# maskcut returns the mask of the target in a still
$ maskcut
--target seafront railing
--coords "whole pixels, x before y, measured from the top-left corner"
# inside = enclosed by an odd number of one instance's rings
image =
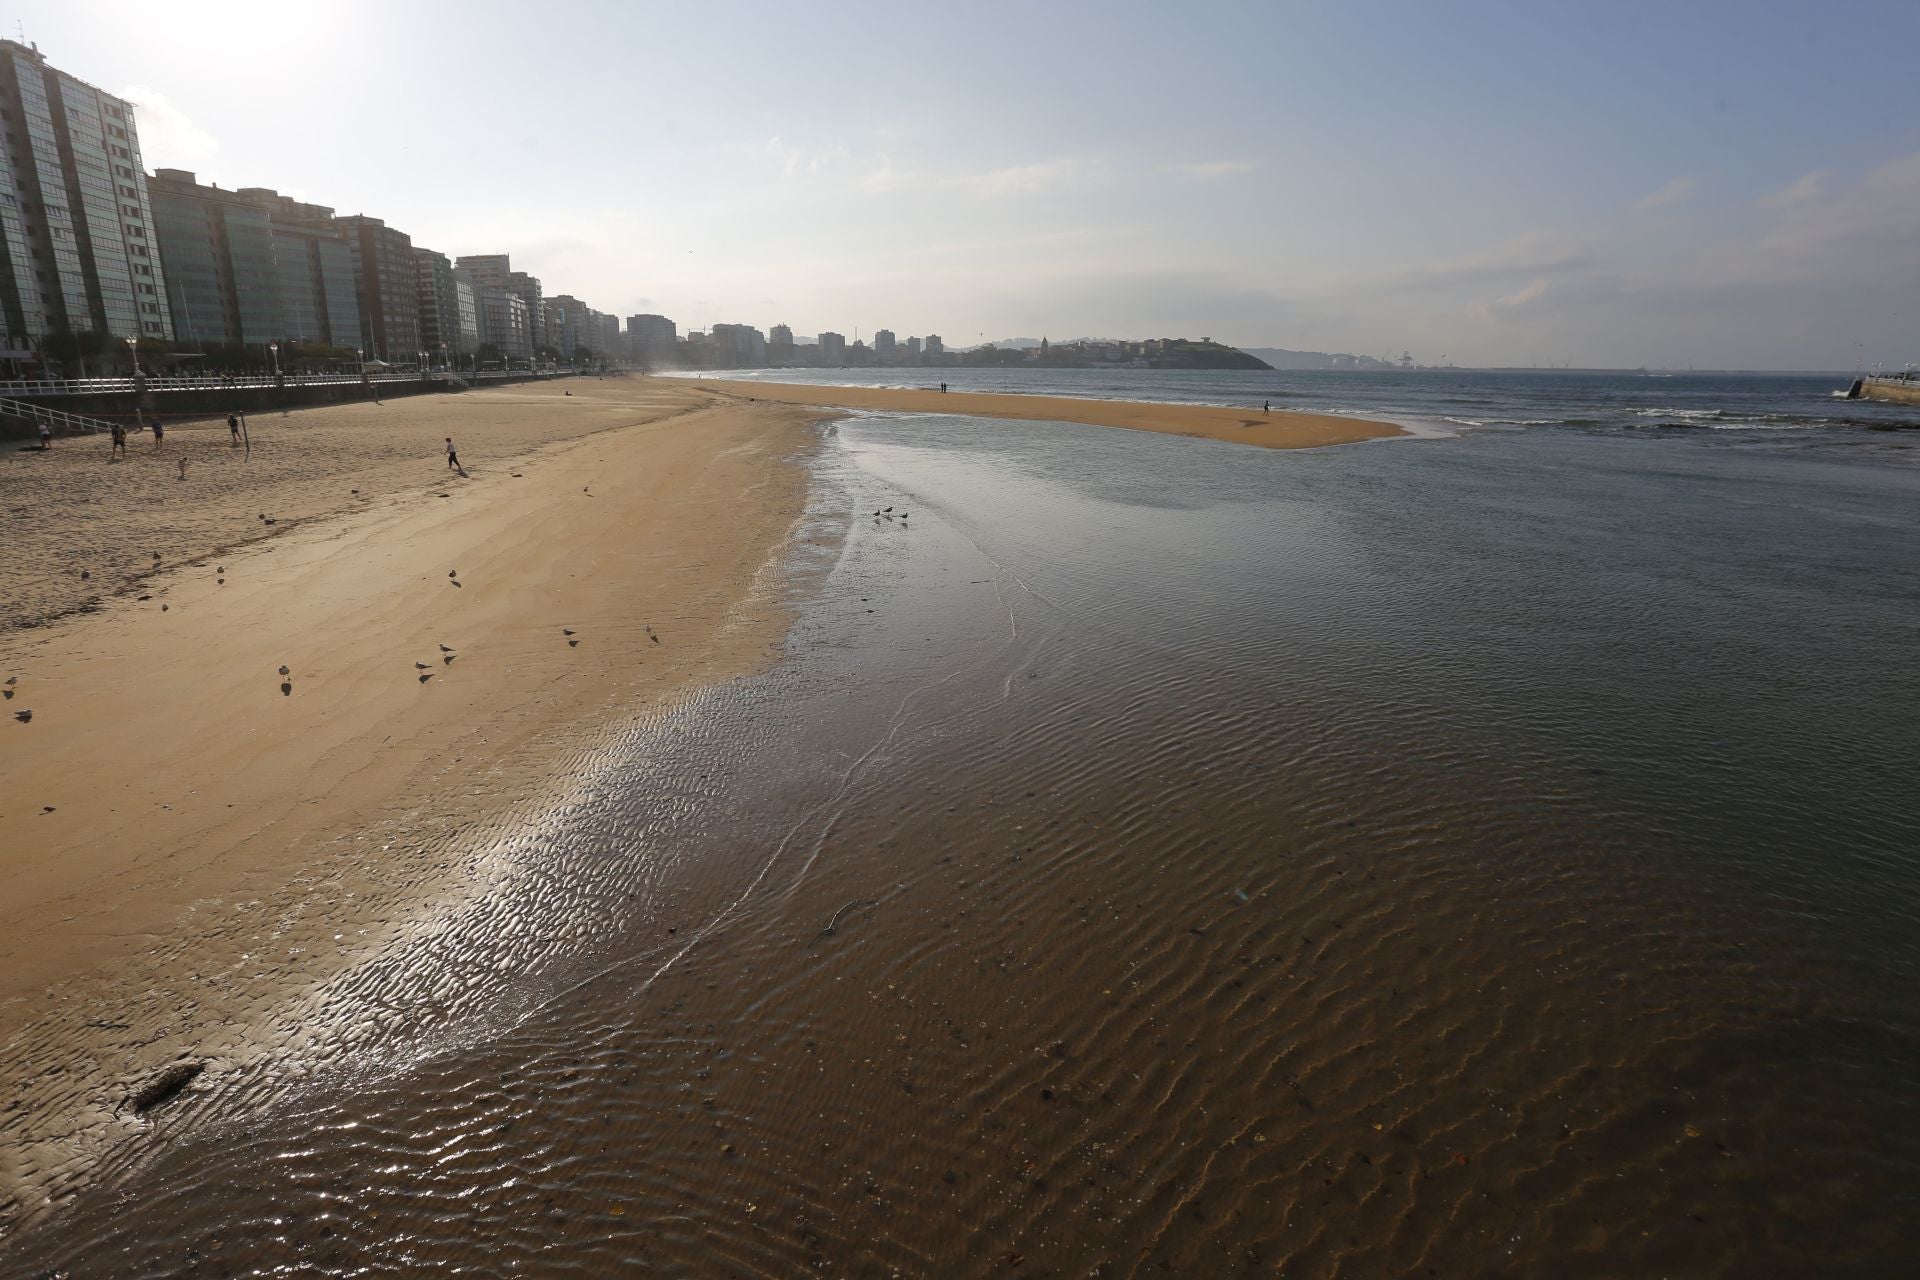
[[[243,388],[273,388],[283,386],[312,386],[362,383],[387,384],[403,382],[446,381],[452,376],[442,370],[425,373],[337,374],[298,375],[277,379],[272,376],[204,377],[174,377],[8,380],[0,381],[0,397],[8,398],[178,390],[204,391]],[[558,376],[555,371],[460,371],[456,377],[465,382]]]

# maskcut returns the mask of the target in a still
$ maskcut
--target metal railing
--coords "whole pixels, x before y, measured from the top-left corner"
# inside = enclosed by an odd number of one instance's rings
[[[383,384],[426,381],[445,381],[451,376],[470,383],[477,380],[558,376],[559,370],[504,370],[456,371],[433,370],[425,372],[347,373],[291,375],[279,380],[270,375],[243,375],[230,378],[214,376],[206,377],[157,376],[138,379],[127,377],[72,379],[0,380],[0,397],[51,396],[149,391],[194,391],[367,383]]]
[[[111,429],[113,424],[103,420],[92,418],[13,399],[0,399],[0,414],[28,419],[47,424],[50,428],[70,434],[80,432],[94,433]]]

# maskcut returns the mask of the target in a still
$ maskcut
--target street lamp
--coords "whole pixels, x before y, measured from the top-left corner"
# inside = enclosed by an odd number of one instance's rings
[[[138,335],[129,335],[125,340],[129,348],[131,368],[134,376],[138,377],[137,347]]]
[[[280,377],[280,369],[277,355],[279,344],[275,341],[270,341],[268,345],[273,364],[274,375],[277,382]]]

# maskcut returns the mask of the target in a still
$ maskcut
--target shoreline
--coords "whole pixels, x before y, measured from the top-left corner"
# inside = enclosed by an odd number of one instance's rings
[[[1406,435],[1404,428],[1388,422],[1326,414],[1162,402],[1082,399],[1015,392],[969,392],[742,381],[662,375],[657,379],[708,389],[735,398],[823,408],[842,408],[972,416],[1023,421],[1066,422],[1149,431],[1278,449],[1322,447]]]
[[[0,664],[16,679],[4,727],[11,748],[0,825],[10,890],[0,914],[0,1073],[20,1106],[0,1116],[0,1230],[46,1206],[41,1197],[79,1184],[122,1124],[115,1113],[129,1088],[180,1056],[235,1055],[299,1030],[274,1016],[330,977],[355,966],[460,888],[464,853],[498,834],[507,815],[560,802],[607,733],[723,680],[762,669],[782,645],[789,617],[763,570],[780,557],[804,508],[813,413],[630,380],[299,411],[273,450],[306,446],[316,474],[287,477],[225,455],[224,423],[168,434],[169,451],[103,473],[104,461],[69,459],[66,474],[5,471],[8,488],[144,484],[171,535],[161,567],[104,567],[66,616],[0,633]],[[444,478],[432,448],[445,433],[491,445],[466,455],[472,475]],[[20,557],[0,583],[16,602],[42,565]],[[133,513],[73,533],[79,544],[121,536]],[[170,477],[175,447],[198,459],[185,483]],[[261,537],[261,491],[285,514]],[[551,439],[559,414],[574,415],[574,438]],[[193,486],[220,465],[226,481]]]

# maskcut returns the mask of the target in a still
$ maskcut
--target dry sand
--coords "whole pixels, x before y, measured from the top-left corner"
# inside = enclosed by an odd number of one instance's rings
[[[1318,447],[1407,434],[1395,425],[1343,416],[1197,405],[1096,400],[1018,394],[762,383],[702,379],[694,385],[757,401],[771,400],[786,404],[967,415],[988,418],[1085,423],[1213,439],[1272,448]]]
[[[757,585],[804,505],[808,413],[777,405],[740,406],[685,385],[610,378],[317,409],[252,421],[253,457],[229,449],[225,422],[169,430],[163,451],[136,436],[126,462],[108,463],[105,438],[62,438],[48,455],[10,452],[0,466],[8,551],[0,576],[10,629],[0,631],[0,681],[13,676],[0,727],[0,1095],[30,1104],[0,1114],[0,1179],[61,1172],[62,1113],[116,1101],[125,1081],[216,1027],[261,1014],[277,999],[367,951],[370,917],[406,918],[394,897],[435,892],[435,865],[419,851],[486,824],[491,811],[551,795],[598,725],[766,663],[786,631],[783,609]],[[469,476],[446,472],[441,440],[454,435]]]

